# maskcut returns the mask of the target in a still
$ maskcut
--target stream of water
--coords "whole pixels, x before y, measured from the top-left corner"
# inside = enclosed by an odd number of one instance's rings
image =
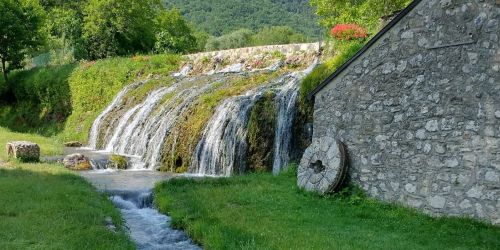
[[[117,208],[119,208],[125,221],[131,237],[136,244],[138,249],[143,250],[165,250],[169,249],[188,250],[196,250],[201,248],[194,244],[184,232],[179,230],[175,230],[170,227],[170,218],[158,212],[152,205],[153,198],[151,191],[113,191],[110,198]]]
[[[100,190],[104,191],[110,195],[110,199],[120,211],[125,221],[126,228],[131,238],[136,244],[138,249],[143,250],[158,250],[162,249],[182,250],[201,249],[199,246],[195,245],[183,231],[172,229],[170,223],[170,217],[162,214],[153,207],[153,196],[151,190],[157,182],[167,180],[173,177],[172,174],[153,171],[111,171],[85,171],[79,173]]]

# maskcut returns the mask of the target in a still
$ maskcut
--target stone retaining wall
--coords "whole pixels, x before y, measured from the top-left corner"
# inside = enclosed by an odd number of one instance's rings
[[[486,220],[496,224],[500,223],[500,21],[500,2],[496,0],[424,0],[389,31],[374,45],[315,96],[314,137],[335,136],[346,144],[350,156],[351,178],[372,196],[380,199],[404,204],[437,215],[467,216]]]
[[[225,50],[199,53],[187,55],[190,60],[195,61],[205,58],[212,58],[216,57],[227,58],[248,58],[252,56],[257,54],[261,54],[267,52],[271,52],[278,51],[286,56],[292,55],[298,52],[314,52],[319,50],[319,43],[303,43],[301,44],[272,45],[265,46],[261,46],[241,48]]]

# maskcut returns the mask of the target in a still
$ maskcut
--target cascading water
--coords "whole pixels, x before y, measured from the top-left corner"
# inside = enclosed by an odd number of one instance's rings
[[[153,198],[151,191],[109,191],[111,195],[110,199],[120,210],[125,221],[131,237],[135,242],[138,249],[176,249],[197,250],[201,248],[193,244],[192,242],[183,231],[175,230],[170,227],[170,217],[159,213],[152,205]]]
[[[124,96],[131,90],[136,88],[145,83],[145,81],[140,81],[133,84],[127,86],[121,90],[113,100],[110,105],[108,105],[102,113],[97,117],[93,123],[89,136],[89,147],[94,149],[97,147],[97,143],[99,132],[103,118],[107,115],[120,104]]]
[[[276,126],[275,130],[274,147],[273,174],[277,174],[289,163],[291,147],[292,129],[293,122],[296,110],[296,104],[298,93],[300,78],[295,76],[292,76],[288,83],[280,89],[276,95],[275,101],[277,108]]]
[[[234,171],[241,172],[241,168],[245,167],[245,161],[247,126],[250,110],[260,96],[262,92],[250,92],[245,95],[231,98],[224,101],[216,110],[206,127],[201,139],[196,148],[193,163],[196,168],[193,172],[198,174],[207,175],[217,175],[230,176]]]
[[[153,169],[157,167],[160,159],[162,147],[164,143],[165,138],[178,119],[189,107],[196,99],[199,95],[209,90],[216,81],[215,80],[204,82],[202,86],[188,86],[197,78],[187,78],[176,83],[169,87],[163,87],[152,91],[145,99],[142,103],[134,106],[121,115],[113,117],[111,123],[113,126],[107,129],[103,135],[106,151],[128,156],[134,160],[131,165],[131,169]],[[121,92],[94,123],[97,128],[101,127],[102,120],[114,109],[123,104],[123,97],[132,88],[128,88]],[[93,145],[97,145],[99,133],[99,129],[92,135]],[[223,78],[217,78],[218,81]],[[141,159],[139,162],[137,158]]]
[[[120,120],[119,126],[115,130],[113,135],[111,139],[106,146],[106,150],[124,154],[130,152],[126,152],[125,148],[129,141],[133,139],[132,135],[136,129],[140,129],[139,125],[146,120],[156,107],[165,95],[173,91],[176,88],[172,87],[168,88],[164,87],[154,91],[148,95],[145,101],[141,104],[136,106],[127,112]]]
[[[315,59],[312,65],[304,71],[290,74],[290,78],[287,83],[278,90],[276,96],[276,104],[278,108],[277,113],[277,119],[275,131],[274,148],[273,170],[273,174],[277,174],[285,167],[289,164],[290,158],[292,134],[293,122],[295,118],[297,107],[298,92],[300,87],[301,80],[307,75],[311,73],[318,63],[318,59]]]
[[[241,73],[218,73],[208,76],[182,77],[169,87],[162,87],[152,90],[142,102],[135,105],[125,104],[124,96],[131,90],[139,87],[142,82],[133,84],[123,89],[112,102],[95,121],[92,127],[90,135],[90,146],[96,148],[100,141],[104,142],[106,151],[128,156],[135,159],[131,169],[154,169],[159,167],[165,142],[183,114],[194,104],[200,95],[213,91],[224,84],[228,79],[242,74]],[[222,101],[206,124],[199,141],[194,149],[191,158],[190,172],[203,175],[213,175],[228,176],[234,173],[242,173],[246,170],[247,134],[249,115],[253,107],[266,91],[272,91],[276,93],[277,120],[276,124],[273,150],[274,154],[273,165],[273,172],[277,173],[290,161],[291,141],[291,132],[296,106],[299,84],[302,78],[310,69],[303,72],[286,73],[242,95],[230,97]],[[108,128],[103,128],[103,120],[109,124]],[[248,74],[261,74],[266,72],[252,72]],[[123,110],[123,106],[130,107]]]

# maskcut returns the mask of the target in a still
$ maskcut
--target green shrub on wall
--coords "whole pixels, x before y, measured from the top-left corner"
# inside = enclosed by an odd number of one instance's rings
[[[335,52],[333,56],[325,61],[324,63],[319,65],[302,81],[300,91],[300,99],[302,103],[307,102],[307,97],[315,88],[338,68],[346,62],[360,50],[364,46],[364,41],[360,40],[354,40],[350,41],[338,41],[334,42],[334,48]]]

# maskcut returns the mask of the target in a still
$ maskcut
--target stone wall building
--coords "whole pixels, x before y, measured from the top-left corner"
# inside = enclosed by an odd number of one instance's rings
[[[331,136],[340,139],[347,146],[350,159],[350,178],[373,197],[414,207],[435,215],[468,216],[500,224],[500,0],[416,0],[395,18],[355,56],[332,75],[311,94],[315,104],[313,140]]]

